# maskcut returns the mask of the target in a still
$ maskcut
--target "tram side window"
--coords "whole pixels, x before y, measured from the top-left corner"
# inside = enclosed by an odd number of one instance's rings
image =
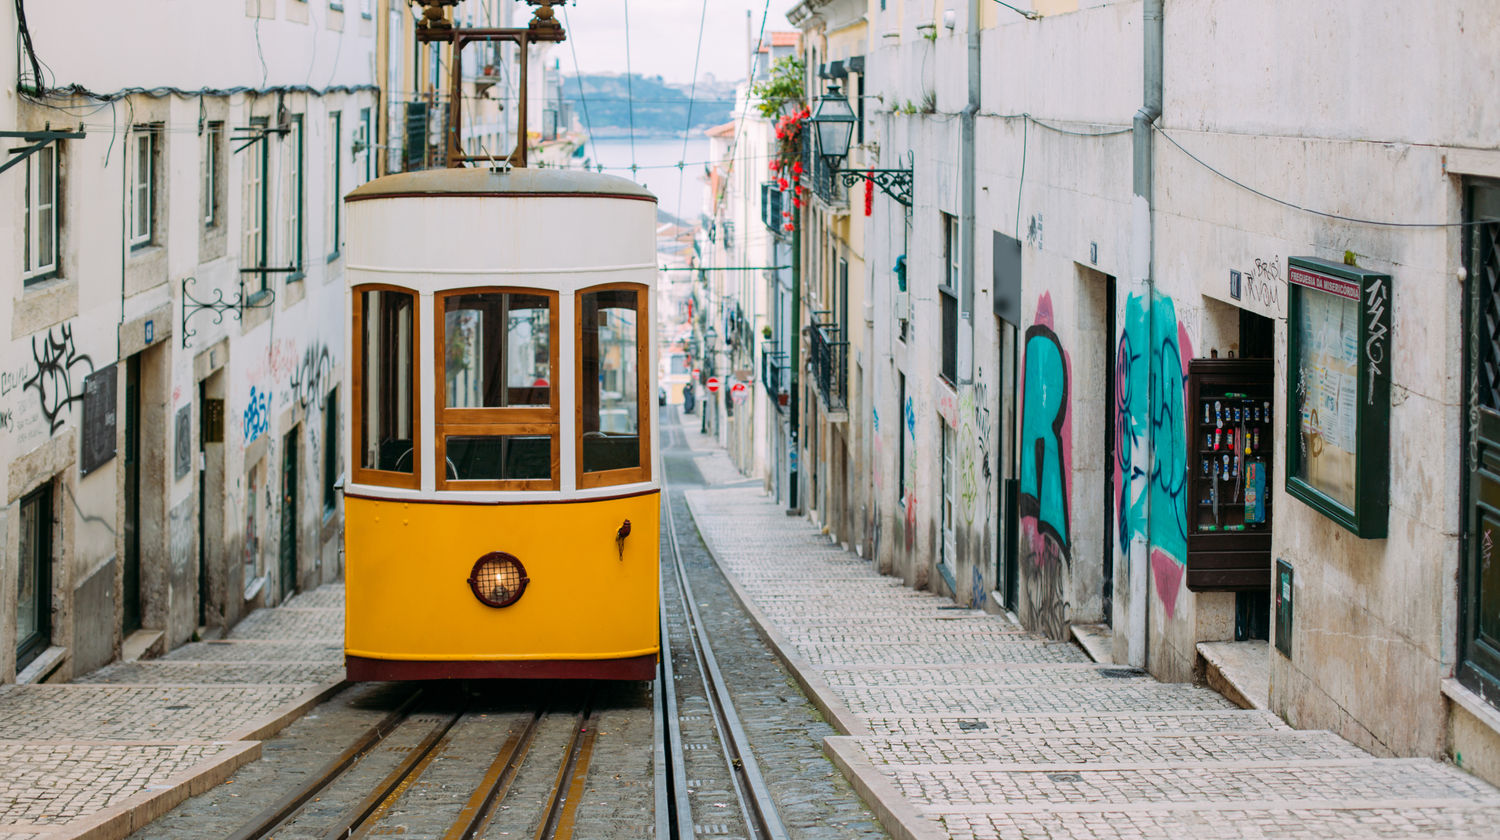
[[[645,331],[644,293],[634,287],[586,292],[580,295],[579,403],[580,467],[584,474],[626,470],[615,481],[646,480],[641,432],[648,427],[640,394]],[[584,485],[612,482],[584,480]]]
[[[457,408],[544,407],[551,405],[551,359],[550,355],[551,305],[549,298],[541,295],[493,292],[446,296],[444,314],[446,407]]]
[[[360,466],[365,469],[411,474],[415,472],[414,432],[413,335],[415,301],[413,294],[388,290],[373,290],[361,292],[361,403],[360,407],[361,437]]]

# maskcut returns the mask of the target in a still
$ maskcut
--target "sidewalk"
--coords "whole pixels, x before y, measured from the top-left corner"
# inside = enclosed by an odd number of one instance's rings
[[[777,504],[740,480],[739,486],[689,491],[686,496],[700,533],[747,609],[814,702],[844,735],[826,739],[824,748],[895,838],[1237,838],[1500,838],[1500,791],[1449,765],[1426,759],[1377,759],[1328,731],[1295,731],[1270,712],[1241,709],[1207,688],[1161,683],[1135,669],[1097,665],[1071,643],[1045,641],[1002,617],[958,607],[945,598],[911,590],[830,542],[805,519],[788,517]],[[727,458],[691,429],[687,437],[708,482],[722,484]]]
[[[260,755],[261,743],[334,691],[342,681],[343,586],[334,584],[295,596],[285,606],[255,611],[222,640],[186,644],[161,659],[115,663],[70,683],[0,687],[0,840],[110,839],[123,837],[184,800],[215,785]]]

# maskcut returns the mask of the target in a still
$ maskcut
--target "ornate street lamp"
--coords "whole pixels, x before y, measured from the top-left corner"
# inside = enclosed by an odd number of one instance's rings
[[[828,160],[829,169],[837,170],[838,164],[848,154],[851,138],[857,119],[846,97],[842,94],[838,85],[834,83],[819,101],[817,108],[811,119],[814,127],[818,153]]]
[[[819,103],[817,109],[811,118],[819,154],[826,159],[829,169],[839,177],[845,187],[852,187],[860,180],[870,181],[883,192],[907,208],[912,207],[913,167],[911,162],[906,169],[838,169],[839,162],[847,156],[854,127],[857,119],[847,99],[841,92],[838,85],[834,83]]]

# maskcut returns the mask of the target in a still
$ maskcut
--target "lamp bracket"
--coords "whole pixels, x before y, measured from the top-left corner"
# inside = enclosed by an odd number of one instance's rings
[[[243,288],[233,299],[225,300],[222,289],[213,289],[213,300],[201,301],[193,297],[188,288],[196,282],[196,278],[189,276],[182,279],[181,343],[183,348],[191,347],[190,340],[197,333],[186,326],[191,316],[206,310],[214,312],[214,324],[221,324],[226,311],[239,321],[244,310],[270,307],[274,302],[275,294],[273,289],[269,288],[254,293],[247,298]],[[266,268],[262,269],[242,269],[241,273],[255,274],[289,272],[296,271],[296,268]]]
[[[908,152],[907,168],[895,169],[841,169],[836,172],[845,187],[851,187],[861,180],[870,181],[884,193],[908,209],[912,207],[912,200],[914,169],[914,155]]]

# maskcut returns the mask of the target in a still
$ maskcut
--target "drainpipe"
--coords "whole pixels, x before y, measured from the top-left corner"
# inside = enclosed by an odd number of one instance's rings
[[[961,261],[960,318],[966,322],[966,329],[960,329],[958,355],[958,375],[960,382],[973,382],[975,331],[974,305],[975,293],[976,183],[976,115],[980,108],[981,59],[980,0],[969,0],[967,28],[967,104],[961,112],[960,198]]]
[[[791,275],[792,283],[790,316],[791,330],[789,346],[789,404],[788,408],[789,428],[788,450],[789,458],[787,505],[790,511],[799,511],[799,431],[800,389],[799,385],[801,330],[801,234],[804,214],[803,208],[794,208],[791,254]]]
[[[1154,263],[1154,166],[1152,137],[1153,123],[1161,116],[1163,101],[1163,22],[1164,0],[1145,0],[1143,6],[1143,104],[1133,118],[1133,173],[1131,291],[1144,299],[1148,334],[1147,354],[1157,347],[1154,312],[1155,300]],[[1144,668],[1147,664],[1151,528],[1151,477],[1155,463],[1155,442],[1149,427],[1143,436],[1143,459],[1148,466],[1147,487],[1143,497],[1144,535],[1133,536],[1129,550],[1130,611],[1128,625],[1128,661],[1131,666]],[[1151,419],[1157,412],[1151,400],[1157,391],[1154,381],[1158,373],[1150,363],[1148,362],[1147,415]]]

